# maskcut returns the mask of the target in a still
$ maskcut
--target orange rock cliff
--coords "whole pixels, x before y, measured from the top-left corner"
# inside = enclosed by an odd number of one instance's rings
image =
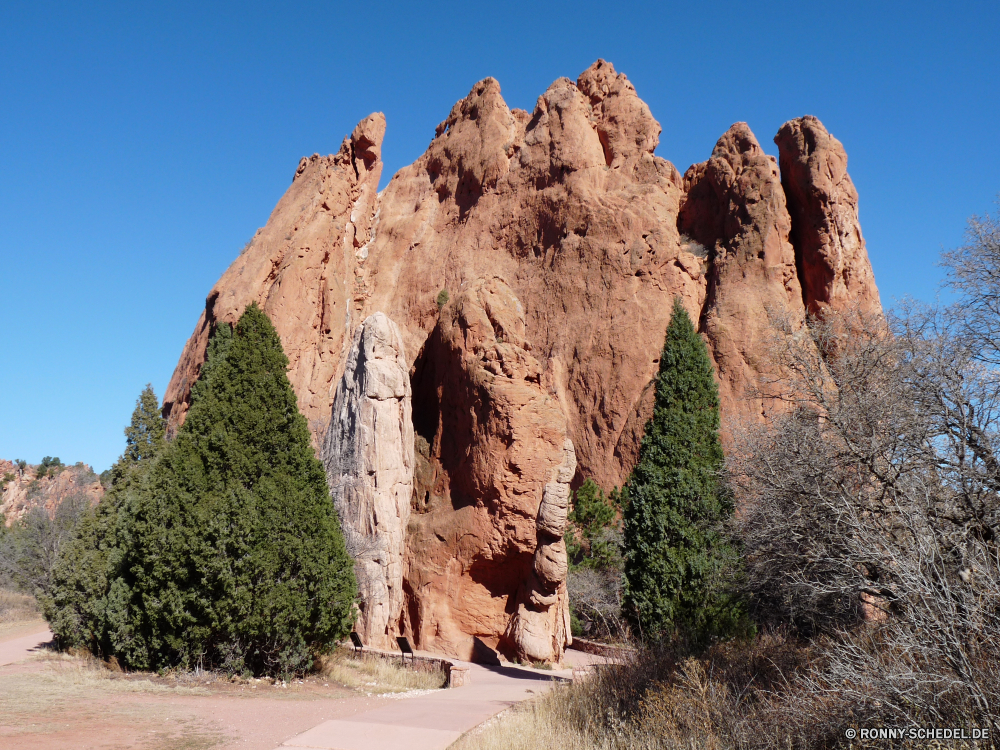
[[[372,489],[337,495],[368,498],[350,523],[369,537],[364,562],[371,600],[362,607],[369,638],[382,644],[403,633],[423,647],[466,658],[488,646],[512,657],[558,661],[569,639],[565,549],[561,546],[570,486],[589,476],[606,488],[622,484],[636,460],[644,426],[652,410],[652,385],[674,298],[679,296],[707,342],[719,377],[723,421],[767,418],[763,396],[780,375],[767,360],[766,345],[778,318],[799,328],[809,313],[882,309],[858,221],[858,201],[841,144],[812,116],[790,121],[775,136],[779,157],[767,156],[746,123],[735,123],[719,140],[708,160],[681,173],[655,152],[662,129],[625,75],[600,59],[573,81],[560,77],[539,98],[532,113],[506,107],[497,81],[487,77],[454,106],[425,153],[378,192],[385,118],[377,112],[360,122],[335,155],[304,158],[269,220],[213,288],[168,386],[163,410],[173,430],[182,423],[213,327],[235,322],[250,301],[261,305],[275,325],[290,361],[289,376],[334,486],[356,486],[344,466],[376,466],[411,495],[410,509]],[[328,434],[349,424],[370,453],[346,460],[345,435]],[[376,384],[392,371],[382,360],[409,368],[410,386]],[[411,415],[415,449],[399,445],[400,414]],[[390,439],[382,426],[362,422],[383,410],[394,414]],[[384,355],[360,352],[368,340],[394,342]],[[395,400],[380,406],[383,390]]]

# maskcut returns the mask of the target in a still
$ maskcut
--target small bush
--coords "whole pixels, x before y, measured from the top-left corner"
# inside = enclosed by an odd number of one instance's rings
[[[49,469],[55,468],[56,469],[65,467],[64,465],[58,457],[45,456],[40,464],[40,468]]]
[[[610,528],[616,530],[621,527],[618,521],[619,509],[619,494],[616,487],[612,492],[610,498],[606,498],[603,491],[592,479],[587,478],[574,494],[565,535],[568,561],[571,566],[580,566],[594,568],[606,568],[610,566],[620,566],[620,553],[607,539],[603,539],[604,532]]]
[[[55,476],[64,466],[58,457],[45,456],[40,464],[36,468],[36,479],[42,479],[48,476]]]
[[[616,487],[607,498],[595,482],[588,478],[575,493],[565,533],[565,540],[569,565],[568,584],[570,599],[571,633],[578,637],[619,640],[628,638],[628,627],[621,616],[622,590],[621,526],[619,516],[620,495]]]
[[[449,301],[450,297],[449,293],[447,289],[442,289],[438,294],[436,300],[437,305],[439,309],[443,307]]]
[[[680,243],[682,249],[700,258],[705,259],[709,257],[709,249],[689,236],[681,234]]]

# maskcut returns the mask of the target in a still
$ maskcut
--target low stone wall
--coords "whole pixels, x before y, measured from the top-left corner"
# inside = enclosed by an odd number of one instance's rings
[[[450,688],[461,687],[469,684],[469,669],[465,667],[460,667],[445,659],[415,655],[406,655],[373,649],[365,648],[361,653],[378,657],[390,661],[403,663],[415,671],[432,673],[441,672],[446,676],[446,687]]]
[[[627,658],[635,653],[635,650],[629,647],[609,645],[574,637],[573,641],[569,648],[583,652],[611,659],[621,660]]]

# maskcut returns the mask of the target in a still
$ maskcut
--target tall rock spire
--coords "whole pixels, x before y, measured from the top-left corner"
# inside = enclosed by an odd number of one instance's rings
[[[398,327],[382,313],[376,313],[365,320],[355,334],[344,373],[335,392],[331,417],[321,453],[335,506],[358,579],[361,615],[355,626],[367,646],[394,649],[394,637],[400,634],[400,619],[403,607],[404,544],[413,492],[414,444],[409,375]]]
[[[781,175],[792,223],[791,238],[796,248],[805,305],[810,313],[821,316],[826,310],[841,312],[857,310],[867,313],[881,313],[881,305],[858,216],[858,194],[847,171],[847,155],[841,143],[829,133],[816,117],[806,116],[785,123],[774,138],[779,150]]]
[[[761,417],[765,405],[757,391],[781,374],[772,371],[766,350],[773,323],[777,318],[800,327],[804,318],[794,250],[789,238],[791,223],[776,161],[764,153],[747,123],[736,123],[719,139],[709,161],[691,166],[685,175],[686,197],[677,220],[681,232],[708,250],[709,267],[706,300],[699,327],[707,338],[720,382],[720,396],[730,414]]]

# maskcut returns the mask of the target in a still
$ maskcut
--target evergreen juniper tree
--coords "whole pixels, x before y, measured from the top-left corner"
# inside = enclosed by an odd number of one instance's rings
[[[312,448],[309,432],[286,374],[288,362],[273,326],[260,308],[251,303],[233,330],[223,323],[215,333],[184,424],[156,460],[142,487],[126,496],[121,509],[122,557],[119,574],[108,588],[107,622],[111,651],[127,666],[140,669],[203,666],[238,672],[293,674],[309,668],[312,656],[345,635],[353,622],[354,574],[330,499],[325,473]]]
[[[113,487],[126,480],[127,475],[134,469],[155,456],[163,446],[166,426],[160,410],[158,400],[151,384],[147,384],[141,393],[131,418],[130,424],[125,428],[126,444],[125,450],[117,462],[112,466],[110,482]]]
[[[740,605],[726,593],[725,578],[735,560],[735,550],[720,527],[733,511],[732,501],[720,483],[723,453],[719,439],[719,400],[712,365],[705,345],[678,299],[674,304],[657,374],[654,414],[646,425],[638,462],[623,489],[624,521],[624,612],[641,636],[651,641],[677,633],[694,644],[704,644],[713,638],[735,634],[744,623]]]
[[[88,511],[77,526],[72,541],[62,550],[54,571],[51,591],[42,598],[42,605],[51,627],[62,647],[88,648],[97,654],[110,654],[114,645],[109,641],[106,615],[109,586],[119,572],[122,553],[118,533],[118,511],[124,497],[140,485],[154,458],[164,446],[165,422],[161,415],[157,398],[151,384],[147,384],[138,398],[129,424],[125,429],[126,449],[108,472],[110,478],[106,493],[96,507]]]
[[[602,569],[614,566],[619,562],[618,549],[619,545],[612,535],[607,534],[609,530],[617,530],[619,491],[614,488],[608,498],[593,479],[587,478],[574,494],[572,505],[567,518],[568,522],[564,536],[570,568],[583,567]]]

